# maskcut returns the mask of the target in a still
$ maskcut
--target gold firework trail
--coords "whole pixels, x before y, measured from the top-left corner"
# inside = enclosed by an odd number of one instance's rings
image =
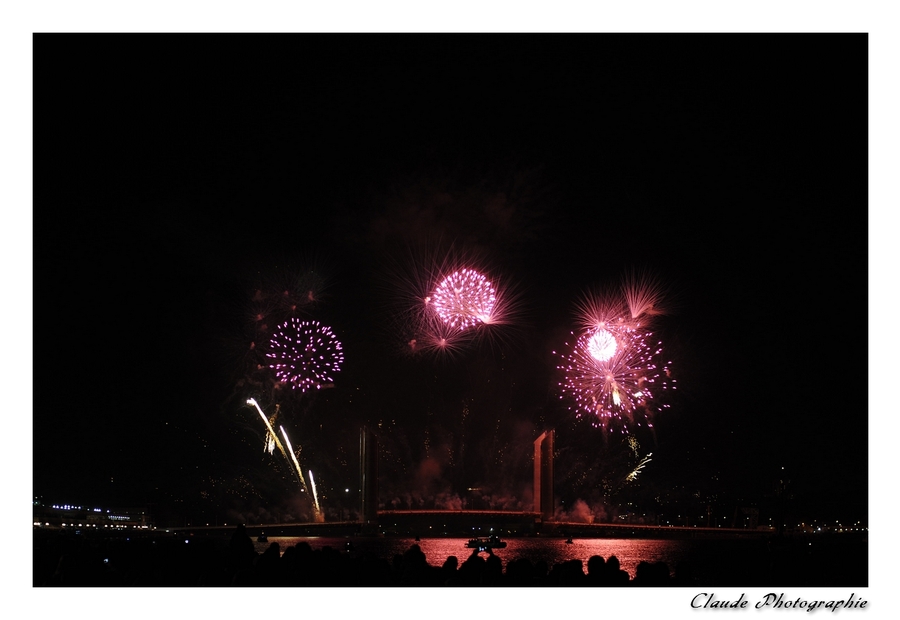
[[[250,398],[246,402],[256,407],[268,430],[269,435],[285,458],[288,459],[287,453],[275,433],[268,419],[263,412],[254,398]]]
[[[290,454],[292,460],[295,467],[301,484],[306,491],[307,486],[305,481],[302,475],[302,471],[300,467],[299,463],[293,450],[290,441],[286,432],[283,426],[279,426],[281,431],[287,444]]]
[[[279,440],[272,427],[270,422],[261,409],[255,399],[249,398],[246,403],[255,406],[260,415],[267,427],[269,435],[287,461],[294,464],[300,482],[304,492],[307,492],[307,484],[303,477],[301,468],[292,447],[288,436],[283,426],[279,426],[288,448],[287,452]],[[314,505],[317,521],[320,514],[321,514],[317,498],[315,496],[315,487],[313,486]]]
[[[313,472],[309,469],[309,473],[311,485],[314,501],[316,512],[319,513],[321,512],[317,497],[316,487],[314,481]]]
[[[651,460],[652,453],[648,453],[648,455],[642,459],[639,463],[626,477],[626,481],[631,481],[635,480],[640,472],[644,467]]]

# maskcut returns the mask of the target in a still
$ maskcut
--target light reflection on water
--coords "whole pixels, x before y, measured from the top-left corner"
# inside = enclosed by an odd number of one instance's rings
[[[507,538],[507,548],[495,550],[495,554],[503,561],[504,566],[510,561],[523,558],[533,563],[543,560],[549,568],[566,560],[577,559],[583,561],[583,568],[586,573],[588,559],[594,555],[600,555],[605,560],[614,555],[618,558],[621,568],[634,578],[637,565],[642,561],[651,562],[665,562],[673,574],[675,568],[689,559],[696,550],[696,541],[684,540],[612,539],[574,539],[570,545],[562,538]],[[286,548],[305,540],[314,550],[327,546],[346,553],[348,541],[353,545],[350,552],[354,555],[370,552],[389,561],[397,554],[401,555],[414,544],[418,544],[430,565],[441,566],[449,556],[456,556],[461,564],[474,550],[466,548],[467,538],[423,538],[418,542],[411,538],[342,538],[270,536],[267,542],[255,542],[256,552],[263,553],[273,541],[278,543],[282,554]],[[482,557],[486,557],[486,552],[482,552]]]

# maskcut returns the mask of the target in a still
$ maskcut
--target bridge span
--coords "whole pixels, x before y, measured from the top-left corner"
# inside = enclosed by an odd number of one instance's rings
[[[543,520],[539,512],[482,510],[391,510],[377,512],[377,521],[368,523],[356,521],[336,521],[320,523],[259,523],[247,524],[248,533],[255,537],[263,531],[272,536],[355,536],[462,537],[482,536],[493,532],[507,537],[524,536],[591,538],[701,538],[710,537],[739,538],[769,536],[775,534],[773,529],[712,528],[621,523],[588,523]],[[224,529],[233,530],[233,526],[221,527],[189,527],[193,531],[220,530]]]

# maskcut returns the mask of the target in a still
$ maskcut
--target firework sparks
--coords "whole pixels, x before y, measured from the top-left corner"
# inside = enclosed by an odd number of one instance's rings
[[[308,268],[295,268],[282,263],[257,272],[239,311],[239,331],[222,338],[222,361],[235,376],[237,387],[251,386],[255,393],[260,393],[265,389],[277,389],[283,386],[272,375],[266,354],[270,352],[269,343],[277,326],[295,317],[305,316],[322,298],[322,292],[326,285],[325,279],[315,270]]]
[[[419,252],[400,263],[388,275],[390,286],[394,289],[393,324],[389,329],[400,336],[397,342],[407,354],[432,354],[438,357],[452,358],[475,343],[509,338],[521,324],[523,305],[521,296],[514,286],[488,267],[486,257],[452,248]]]
[[[496,300],[496,293],[491,283],[483,275],[472,269],[462,269],[451,274],[441,281],[430,300],[435,310],[444,322],[455,328],[462,330],[483,323],[490,323]]]
[[[301,468],[292,447],[288,436],[283,426],[281,426],[280,429],[287,445],[290,456],[297,473],[300,482],[305,492],[307,486],[303,477]]]
[[[600,425],[607,427],[613,419],[622,421],[625,427],[623,432],[627,432],[627,422],[636,422],[635,414],[647,405],[652,396],[651,390],[659,375],[654,361],[661,349],[648,346],[647,339],[650,335],[632,331],[620,333],[618,338],[613,338],[606,332],[603,341],[610,337],[614,342],[614,353],[607,354],[612,347],[604,348],[602,356],[596,353],[596,332],[588,332],[579,337],[564,367],[566,378],[563,388],[574,397],[580,411],[591,413],[597,417]]]
[[[311,487],[314,500],[314,504],[316,515],[316,520],[319,520],[319,515],[322,514],[318,500],[316,487],[314,479],[313,473],[310,469],[309,472]]]
[[[452,357],[461,352],[464,346],[470,343],[472,339],[472,330],[461,330],[443,321],[435,313],[422,318],[418,323],[414,336],[407,344],[411,353],[418,353],[429,354],[433,353]]]
[[[632,319],[637,319],[642,316],[647,317],[662,314],[661,302],[664,295],[663,286],[659,280],[647,274],[632,272],[622,280],[622,291]]]
[[[278,380],[304,392],[309,389],[320,389],[333,385],[333,374],[338,372],[343,361],[342,345],[333,334],[330,327],[323,326],[316,321],[308,322],[293,318],[280,325],[270,340],[271,352],[266,354],[271,360],[269,366],[275,373]]]
[[[615,425],[624,433],[629,432],[629,425],[645,425],[652,427],[653,400],[655,390],[674,387],[667,364],[660,367],[661,343],[655,341],[646,324],[649,317],[660,313],[661,287],[656,281],[647,277],[632,277],[624,281],[621,295],[587,294],[576,303],[577,318],[582,330],[568,353],[563,356],[565,363],[557,368],[564,370],[565,378],[561,384],[564,394],[574,398],[576,415],[589,414],[595,418],[595,424],[609,430]]]
[[[277,447],[288,462],[292,462],[296,469],[300,483],[305,491],[307,487],[302,475],[302,471],[293,450],[286,432],[282,425],[280,428],[289,450],[286,450],[279,440],[273,429],[269,420],[265,415],[258,403],[253,397],[246,401],[255,407],[266,425],[268,436]]]
[[[608,360],[616,353],[617,347],[617,343],[615,337],[608,331],[604,329],[598,329],[589,337],[586,344],[588,352],[595,360],[603,362]]]
[[[275,441],[276,437],[268,430],[267,430],[263,448],[264,448],[264,452],[268,452],[270,455],[273,454],[275,447]],[[274,425],[279,413],[280,407],[276,404],[276,412],[268,420],[270,428]]]
[[[651,461],[652,453],[648,453],[646,457],[644,457],[632,471],[626,476],[625,480],[628,482],[634,481],[638,475],[647,463]]]
[[[258,403],[253,397],[245,401],[249,404],[254,406],[265,423],[268,433],[267,437],[271,438],[282,454],[287,460],[288,456],[284,448],[278,439],[273,429],[269,420],[265,415]]]
[[[585,330],[607,330],[614,333],[620,330],[628,330],[648,329],[653,318],[663,314],[662,302],[664,293],[662,284],[655,278],[646,274],[633,273],[623,278],[619,291],[601,290],[584,294],[576,303],[576,314],[580,327]]]
[[[576,314],[580,328],[586,331],[595,330],[603,330],[614,331],[621,328],[633,327],[631,321],[626,320],[627,314],[627,309],[622,299],[617,295],[604,292],[585,293],[576,303]]]

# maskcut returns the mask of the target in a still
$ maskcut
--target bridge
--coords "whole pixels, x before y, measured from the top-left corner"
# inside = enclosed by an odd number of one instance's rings
[[[377,522],[365,524],[357,521],[336,521],[320,523],[287,523],[247,524],[248,533],[254,537],[263,531],[270,536],[309,536],[332,537],[358,536],[445,537],[467,538],[487,535],[493,532],[505,537],[529,536],[540,537],[680,539],[687,538],[753,538],[770,536],[775,533],[773,529],[721,528],[650,525],[646,524],[569,522],[544,520],[539,512],[482,510],[382,510],[377,512]],[[184,529],[195,532],[234,531],[232,526],[189,527]]]

